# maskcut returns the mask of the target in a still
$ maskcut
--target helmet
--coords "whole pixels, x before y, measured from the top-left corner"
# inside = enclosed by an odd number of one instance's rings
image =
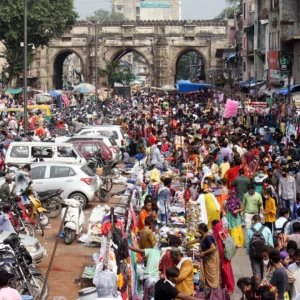
[[[0,274],[1,278],[3,276],[11,278],[14,277],[14,270],[11,264],[7,262],[0,262]]]

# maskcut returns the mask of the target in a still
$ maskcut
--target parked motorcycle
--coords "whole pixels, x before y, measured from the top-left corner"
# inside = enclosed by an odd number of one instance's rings
[[[23,211],[21,207],[19,205],[17,196],[13,196],[9,198],[8,203],[9,204],[5,204],[3,208],[3,212],[7,214],[9,218],[12,225],[17,233],[19,233],[30,236],[35,237],[35,226],[31,224],[32,220],[29,221],[31,222],[26,222],[23,218]]]
[[[109,194],[108,196],[109,191],[105,188],[105,186],[104,182],[101,177],[103,174],[103,169],[101,168],[97,168],[96,171],[98,185],[99,187],[98,196],[100,200],[100,201],[105,203],[109,201]]]
[[[64,221],[64,240],[65,244],[70,245],[75,240],[76,236],[77,235],[83,230],[84,222],[84,215],[82,207],[80,202],[74,199],[65,199],[64,202],[66,206],[68,206],[68,210]],[[62,220],[63,218],[67,207],[64,207],[62,210],[61,215]]]
[[[11,287],[16,288],[21,295],[29,295],[33,297],[33,299],[40,299],[44,300],[48,298],[49,292],[48,284],[44,290],[44,292],[41,296],[44,279],[41,273],[32,266],[32,259],[29,253],[21,242],[21,238],[17,234],[13,233],[6,238],[0,246],[0,262],[3,261],[10,263],[14,270],[14,276],[10,283]]]
[[[56,190],[49,190],[45,192],[36,192],[39,198],[39,199],[42,203],[44,208],[49,212],[49,216],[50,218],[54,218],[60,215],[62,208],[62,201],[61,194],[63,191],[59,189],[54,189]]]
[[[49,223],[50,221],[47,209],[44,208],[41,201],[40,200],[38,194],[34,191],[32,187],[28,186],[25,190],[21,192],[20,196],[22,199],[22,203],[27,203],[25,206],[28,212],[29,217],[33,220],[34,220],[38,228],[42,233],[43,236],[43,227],[46,227]]]

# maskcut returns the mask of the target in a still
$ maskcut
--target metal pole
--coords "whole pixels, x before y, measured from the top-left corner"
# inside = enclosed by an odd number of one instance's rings
[[[23,75],[24,93],[24,97],[23,95],[24,101],[24,131],[26,134],[27,130],[28,123],[27,112],[27,46],[28,48],[27,41],[27,0],[24,0],[24,70]]]
[[[96,100],[98,100],[98,27],[96,22],[95,24],[95,86]]]

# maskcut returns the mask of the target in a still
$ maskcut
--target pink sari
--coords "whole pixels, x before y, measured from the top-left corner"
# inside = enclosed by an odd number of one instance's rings
[[[223,243],[220,237],[219,233],[223,230],[223,226],[222,221],[218,221],[220,222],[214,226],[213,227],[213,235],[215,238],[217,242],[220,257],[221,269],[221,274],[222,288],[227,288],[228,292],[231,293],[234,291],[235,284],[234,279],[233,271],[232,270],[231,261],[226,260],[224,254],[224,248]]]

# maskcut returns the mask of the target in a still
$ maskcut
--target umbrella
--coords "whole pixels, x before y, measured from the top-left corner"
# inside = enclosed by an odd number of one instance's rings
[[[161,87],[160,90],[167,91],[176,91],[176,88],[174,86],[170,85],[165,85]]]
[[[80,84],[75,87],[74,88],[72,92],[75,93],[87,93],[87,94],[91,93],[95,93],[95,86],[87,83],[84,83]]]

